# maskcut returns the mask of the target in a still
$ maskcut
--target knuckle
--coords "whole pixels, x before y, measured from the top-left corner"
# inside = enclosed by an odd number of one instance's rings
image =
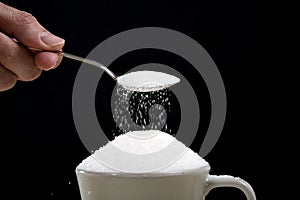
[[[2,58],[5,63],[9,63],[15,60],[16,56],[16,52],[15,48],[9,48],[3,53],[4,55]]]
[[[10,47],[13,45],[10,45],[10,41],[8,41],[8,37],[3,34],[0,31],[0,58],[3,59],[8,58],[6,57],[11,57],[13,53],[12,51],[14,51],[14,48]]]
[[[34,66],[35,67],[31,67],[26,73],[26,74],[23,75],[22,80],[23,81],[32,81],[38,78],[41,74],[41,71],[43,71],[38,68]]]
[[[5,49],[0,48],[0,54],[1,52],[0,58],[2,63],[6,64],[10,63],[14,64],[16,60],[16,55],[18,55],[17,49],[13,46],[9,44],[7,44],[5,48]],[[1,45],[1,40],[0,43]]]
[[[16,16],[16,21],[18,25],[24,28],[25,27],[35,22],[36,20],[36,19],[33,15],[29,13],[24,11],[20,11]]]
[[[16,83],[17,81],[17,77],[15,75],[11,74],[5,74],[5,76],[1,76],[0,81],[0,91],[4,91],[9,89],[13,87]]]

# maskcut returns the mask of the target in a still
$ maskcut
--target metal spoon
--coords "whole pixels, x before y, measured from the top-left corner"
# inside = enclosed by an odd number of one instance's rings
[[[61,51],[48,51],[49,52],[59,53],[61,55],[67,58],[89,64],[98,68],[104,71],[120,85],[125,88],[129,90],[141,92],[146,92],[155,91],[167,88],[181,81],[180,79],[172,75],[160,72],[152,71],[139,71],[128,73],[119,77],[116,75],[104,65],[94,60],[89,59],[78,56],[68,53]],[[27,46],[23,44],[16,40],[13,40],[28,49],[35,52],[47,52],[47,51],[39,49]]]

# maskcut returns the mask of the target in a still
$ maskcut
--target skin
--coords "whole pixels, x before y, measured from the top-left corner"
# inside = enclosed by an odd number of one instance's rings
[[[56,53],[46,52],[34,52],[17,43],[16,40],[27,46],[48,51],[54,51],[61,50],[65,43],[64,39],[58,37],[52,34],[47,30],[29,13],[15,9],[0,2],[0,91],[4,91],[11,88],[19,81],[32,81],[39,77],[43,71],[47,71],[56,68],[60,63],[62,59],[62,56]]]

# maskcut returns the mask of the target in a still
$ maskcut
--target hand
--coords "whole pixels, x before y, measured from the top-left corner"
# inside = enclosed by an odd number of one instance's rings
[[[17,80],[24,81],[31,81],[39,77],[42,71],[56,68],[63,58],[59,54],[48,52],[43,52],[35,53],[23,47],[15,42],[12,37],[27,46],[50,51],[61,50],[64,45],[64,40],[52,34],[39,24],[37,20],[30,14],[8,6],[0,2],[0,91],[8,90],[16,84]]]

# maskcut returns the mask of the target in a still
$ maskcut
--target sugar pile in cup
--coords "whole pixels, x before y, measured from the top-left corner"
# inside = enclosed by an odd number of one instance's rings
[[[170,108],[169,93],[167,89],[156,92],[144,93],[133,93],[118,87],[117,93],[118,97],[115,103],[115,119],[119,128],[125,133],[118,136],[96,151],[90,156],[84,160],[78,165],[77,170],[99,173],[121,173],[129,171],[124,169],[130,169],[130,173],[138,173],[143,172],[144,168],[148,170],[144,171],[148,173],[162,174],[173,173],[196,169],[208,165],[208,163],[196,153],[175,138],[171,134],[171,130],[167,128],[165,112],[158,107],[157,111],[152,114],[157,116],[151,116],[151,109],[144,107],[161,105],[165,108]],[[133,104],[136,115],[135,121],[131,120],[132,114],[124,114],[131,110],[129,100],[133,100]],[[149,114],[153,123],[146,124],[145,118]],[[150,158],[145,160],[141,162],[141,158]],[[166,149],[171,150],[165,154]],[[156,155],[158,157],[150,157],[152,155]],[[128,155],[131,159],[127,158]],[[173,149],[174,153],[172,154]]]
[[[157,152],[161,150],[169,145],[174,141],[182,145],[176,138],[164,132],[156,130],[148,130],[144,131],[139,131],[129,132],[125,134],[118,136],[110,143],[117,148],[123,151],[133,154],[141,155],[141,156]],[[163,173],[174,173],[182,171],[190,170],[199,168],[207,165],[207,162],[196,153],[191,150],[190,148],[186,148],[182,155],[178,156],[178,158],[169,164],[151,172],[158,174]],[[104,146],[98,150],[92,155],[85,159],[77,168],[77,170],[82,170],[90,172],[103,173],[122,173],[122,171],[109,166],[99,160],[96,155],[102,151],[106,147]],[[145,136],[147,134],[152,136],[145,139],[138,139],[130,135],[134,133],[135,135],[138,134]],[[109,155],[118,159],[118,154],[116,155]],[[133,167],[137,166],[141,163],[135,163]],[[131,163],[127,163],[131,165],[134,163],[130,162]],[[122,159],[119,157],[120,161]]]

